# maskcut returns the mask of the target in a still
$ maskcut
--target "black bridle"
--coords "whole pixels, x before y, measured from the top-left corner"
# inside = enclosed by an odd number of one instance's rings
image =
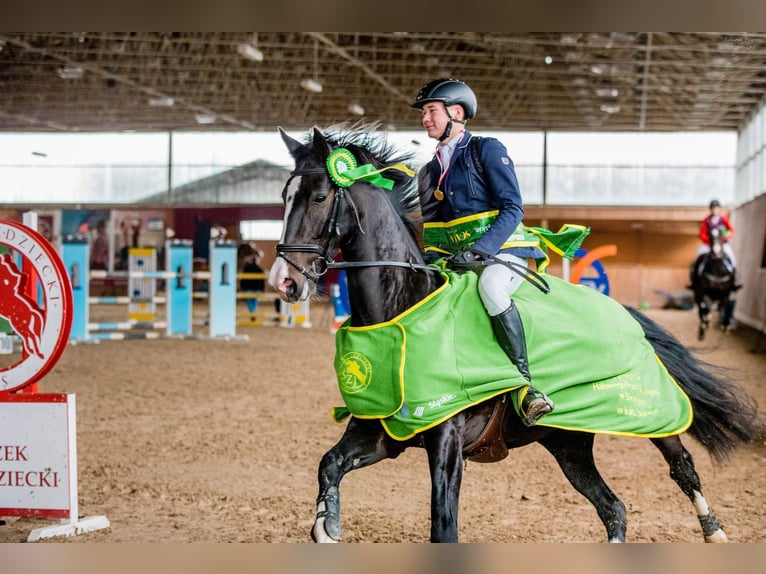
[[[389,266],[404,267],[413,270],[425,270],[439,272],[438,268],[413,261],[408,262],[387,260],[367,261],[348,261],[336,262],[331,255],[338,250],[338,244],[340,240],[340,229],[339,220],[343,204],[346,200],[353,209],[360,231],[364,234],[358,213],[352,199],[347,195],[345,187],[333,185],[334,193],[333,205],[330,216],[323,230],[319,243],[315,244],[287,244],[281,243],[276,246],[277,255],[281,257],[309,280],[316,284],[323,275],[330,269],[338,269]],[[312,270],[308,270],[288,255],[290,253],[315,253],[319,257],[312,262]],[[293,177],[312,174],[327,174],[326,168],[307,168],[292,171],[285,187],[289,184]]]

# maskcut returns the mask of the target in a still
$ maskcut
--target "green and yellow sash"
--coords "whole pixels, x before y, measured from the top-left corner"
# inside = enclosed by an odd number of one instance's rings
[[[460,218],[447,222],[428,222],[423,225],[423,241],[427,251],[435,251],[447,256],[470,247],[486,232],[495,220],[499,212],[494,210]],[[542,227],[528,227],[521,223],[502,246],[502,250],[513,247],[539,247],[545,256],[537,260],[537,270],[543,272],[550,262],[548,249],[561,256],[571,259],[591,230],[581,225],[565,224],[556,233]]]

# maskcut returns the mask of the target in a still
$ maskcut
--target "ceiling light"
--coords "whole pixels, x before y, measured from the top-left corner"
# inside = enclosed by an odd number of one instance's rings
[[[610,37],[613,41],[625,43],[635,43],[635,35],[631,33],[617,32],[611,32]]]
[[[599,66],[595,65],[590,68],[590,70],[591,72],[596,75],[600,75],[603,73],[603,69]]]
[[[65,79],[77,79],[82,77],[83,73],[83,68],[79,66],[64,66],[58,69],[58,74],[60,78]]]
[[[237,48],[240,55],[249,60],[259,62],[263,61],[264,57],[263,52],[253,45],[249,43],[240,43]]]
[[[615,105],[603,104],[599,108],[604,112],[610,114],[618,113],[621,109],[619,105]]]
[[[171,97],[158,97],[149,99],[149,105],[153,107],[172,107],[174,104],[174,99]]]
[[[596,90],[596,94],[600,97],[604,97],[604,98],[608,97],[615,98],[619,96],[619,90],[615,88],[600,88]]]
[[[207,125],[215,123],[216,119],[216,116],[212,114],[196,114],[195,117],[196,122],[199,124]]]
[[[300,86],[305,90],[314,93],[321,93],[323,90],[323,85],[317,80],[310,78],[305,78],[300,82]]]
[[[349,112],[356,115],[363,116],[365,115],[365,110],[362,106],[357,103],[350,103],[347,108]]]
[[[544,60],[545,64],[549,65],[552,64],[553,60],[551,56],[546,56]]]

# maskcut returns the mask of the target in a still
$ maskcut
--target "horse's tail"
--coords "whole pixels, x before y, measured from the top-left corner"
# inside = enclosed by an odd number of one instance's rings
[[[716,462],[724,462],[736,447],[755,441],[764,432],[763,422],[759,420],[756,401],[735,382],[724,377],[721,370],[696,358],[669,332],[639,311],[626,306],[628,311],[642,327],[646,337],[669,372],[688,396],[692,403],[694,418],[688,432],[705,447]]]

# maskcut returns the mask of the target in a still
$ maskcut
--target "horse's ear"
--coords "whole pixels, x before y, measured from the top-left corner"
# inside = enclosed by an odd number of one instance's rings
[[[280,135],[287,147],[290,154],[294,157],[296,152],[303,144],[299,141],[291,137],[280,127],[278,127],[278,131]]]
[[[313,137],[312,139],[315,151],[319,154],[320,157],[326,157],[332,151],[330,146],[327,141],[324,135],[320,129],[314,126],[313,131]]]

